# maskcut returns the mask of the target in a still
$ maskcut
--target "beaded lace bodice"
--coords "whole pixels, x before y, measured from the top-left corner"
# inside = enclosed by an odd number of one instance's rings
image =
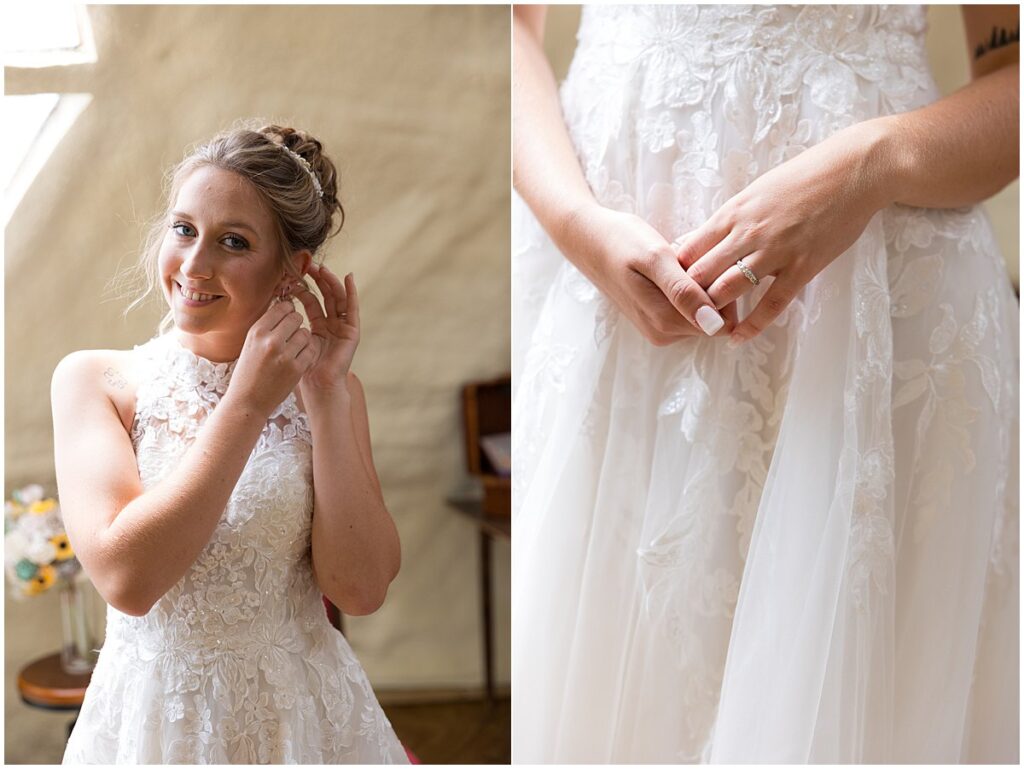
[[[261,434],[210,541],[187,574],[143,617],[125,617],[119,621],[142,645],[165,645],[168,624],[179,626],[174,641],[192,648],[199,654],[228,647],[243,651],[273,636],[266,626],[281,623],[280,610],[268,611],[267,598],[289,595],[300,585],[305,595],[311,576],[309,563],[310,531],[313,504],[312,487],[311,440],[307,418],[291,393],[276,409]],[[176,466],[227,389],[235,362],[216,364],[198,356],[181,345],[171,333],[138,348],[142,372],[131,435],[143,488],[154,486]],[[292,603],[287,613],[298,619],[308,607]],[[312,606],[318,618],[322,613],[318,599]]]
[[[291,393],[269,417],[211,538],[188,571],[144,616],[134,617],[108,606],[106,639],[63,763],[404,763],[405,754],[375,698],[366,676],[343,636],[330,626],[312,571],[310,555],[313,504],[311,435],[307,417]],[[135,348],[140,376],[131,435],[143,488],[153,487],[178,464],[227,390],[235,363],[212,363],[183,347],[172,332]]]

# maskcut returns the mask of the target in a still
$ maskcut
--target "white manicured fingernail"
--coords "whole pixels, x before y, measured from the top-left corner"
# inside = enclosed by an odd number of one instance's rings
[[[724,320],[714,308],[708,305],[705,305],[697,310],[696,317],[697,323],[707,336],[712,336],[724,326]]]

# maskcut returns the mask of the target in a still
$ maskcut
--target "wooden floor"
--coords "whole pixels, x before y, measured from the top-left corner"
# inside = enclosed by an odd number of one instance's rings
[[[424,764],[510,764],[510,701],[506,698],[490,704],[485,701],[444,702],[439,704],[382,705],[401,741]],[[65,744],[66,728],[74,714],[43,711],[21,705],[18,710],[35,717],[43,728],[40,739],[26,742],[8,728],[6,735],[6,764],[59,763]],[[12,714],[8,712],[8,726]]]
[[[509,764],[511,759],[510,736],[510,701],[506,698],[490,703],[485,700],[477,701],[448,702],[439,704],[382,705],[401,742],[424,764]]]

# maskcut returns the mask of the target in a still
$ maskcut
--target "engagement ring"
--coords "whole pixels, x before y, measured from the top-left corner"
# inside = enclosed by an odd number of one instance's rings
[[[744,263],[741,259],[736,261],[736,265],[744,276],[755,286],[759,285],[759,280],[756,276]]]

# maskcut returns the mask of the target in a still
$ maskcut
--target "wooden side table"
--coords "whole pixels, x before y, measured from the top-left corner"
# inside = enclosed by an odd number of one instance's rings
[[[22,701],[31,706],[51,710],[78,711],[82,704],[92,674],[73,675],[64,671],[61,665],[61,656],[59,652],[31,662],[19,671],[17,682],[18,691]],[[68,724],[67,734],[69,738],[75,723],[75,718]]]
[[[458,496],[451,496],[446,499],[448,504],[470,520],[478,527],[481,557],[480,566],[481,605],[487,698],[492,702],[495,698],[495,685],[493,639],[493,615],[491,567],[491,539],[500,539],[511,540],[511,524],[510,517],[491,516],[483,512],[483,504],[480,499]]]
[[[467,471],[482,488],[477,488],[476,493],[454,494],[446,500],[448,504],[472,521],[479,530],[481,561],[480,581],[487,696],[492,703],[495,698],[493,647],[493,623],[491,561],[491,540],[501,538],[511,541],[511,481],[507,474],[507,467],[496,467],[481,444],[485,436],[502,436],[511,431],[511,379],[508,374],[490,380],[467,383],[462,389],[461,399]],[[501,459],[497,459],[498,464],[505,464]]]

